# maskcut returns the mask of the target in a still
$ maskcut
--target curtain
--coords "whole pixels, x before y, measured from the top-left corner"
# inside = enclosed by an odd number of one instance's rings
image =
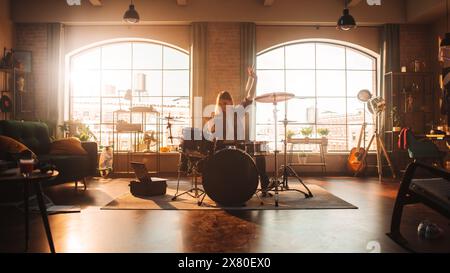
[[[386,24],[382,30],[381,43],[380,47],[381,51],[382,63],[382,75],[384,76],[385,73],[394,72],[400,72],[400,26],[397,24]]]
[[[240,87],[240,91],[241,101],[247,95],[245,90],[248,77],[247,70],[248,66],[256,66],[256,25],[257,24],[253,23],[244,22],[240,24]],[[253,132],[255,132],[254,119],[250,116],[246,114],[245,127],[245,140],[254,140],[254,136]],[[254,112],[251,114],[253,115],[256,113]]]
[[[380,40],[380,62],[381,60],[380,69],[380,95],[386,99],[386,110],[379,126],[381,132],[388,128],[392,128],[392,123],[391,119],[384,117],[389,117],[392,109],[392,103],[391,99],[392,95],[385,92],[392,92],[392,88],[385,89],[385,77],[386,73],[393,72],[400,72],[400,26],[397,24],[387,24],[381,29]]]
[[[195,127],[199,128],[202,124],[202,119],[201,119],[203,107],[200,103],[201,102],[192,100],[197,97],[205,98],[206,93],[207,51],[207,23],[203,22],[195,22],[192,24],[191,39],[191,81],[192,99],[191,99],[193,123]]]
[[[64,114],[64,101],[63,78],[64,72],[62,63],[63,57],[62,48],[63,50],[64,30],[63,24],[59,23],[49,23],[47,26],[47,53],[48,75],[47,106],[46,120],[50,129],[55,133],[59,132],[56,129],[58,124],[61,124]]]
[[[387,24],[381,29],[380,50],[381,61],[380,70],[381,68],[380,74],[381,78],[380,83],[380,87],[381,95],[385,98],[390,97],[390,94],[385,94],[384,82],[385,80],[385,74],[391,72],[400,72],[400,26],[397,24]]]

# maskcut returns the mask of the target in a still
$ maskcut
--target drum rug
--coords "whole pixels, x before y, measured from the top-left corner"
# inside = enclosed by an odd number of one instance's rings
[[[107,210],[295,210],[318,209],[357,209],[357,207],[345,201],[316,185],[308,184],[309,188],[315,197],[305,199],[303,194],[296,192],[280,192],[279,197],[279,205],[277,208],[275,205],[274,197],[261,197],[261,200],[255,195],[247,202],[245,206],[231,207],[220,206],[206,196],[200,207],[196,199],[186,194],[180,197],[175,201],[171,200],[175,193],[176,188],[169,183],[166,195],[149,197],[135,197],[130,192],[120,196],[100,209]],[[301,189],[299,185],[290,187]]]

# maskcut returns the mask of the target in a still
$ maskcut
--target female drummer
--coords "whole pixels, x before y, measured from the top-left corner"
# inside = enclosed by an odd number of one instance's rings
[[[238,140],[237,133],[240,132],[245,132],[245,122],[235,119],[233,123],[234,125],[234,138],[231,140],[226,138],[227,120],[227,109],[233,109],[235,106],[232,95],[227,91],[223,91],[218,94],[216,101],[214,120],[221,120],[222,126],[222,131],[218,135],[223,137],[216,140],[216,151],[226,147],[228,143]],[[247,71],[248,73],[248,78],[246,86],[246,96],[240,104],[244,108],[252,104],[256,93],[256,88],[257,76],[253,67],[248,67]],[[262,191],[265,193],[269,184],[269,179],[266,173],[266,164],[264,155],[260,156],[255,156],[256,165],[259,173]],[[210,129],[212,133],[216,133],[217,136],[216,124],[221,124],[216,122]],[[235,118],[234,114],[228,118]],[[239,125],[242,128],[238,128]]]

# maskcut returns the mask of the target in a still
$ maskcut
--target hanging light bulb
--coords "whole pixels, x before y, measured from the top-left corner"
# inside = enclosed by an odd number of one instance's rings
[[[347,31],[353,29],[354,29],[357,27],[356,22],[353,16],[351,15],[350,15],[348,7],[348,0],[345,0],[345,7],[343,11],[343,14],[339,19],[337,23],[337,29]]]
[[[446,5],[447,23],[447,33],[446,33],[444,38],[441,42],[440,46],[441,48],[450,49],[450,41],[449,22],[449,10],[448,5],[449,1],[447,0],[446,1]]]
[[[125,22],[135,24],[133,23],[138,23],[140,19],[139,15],[136,10],[132,0],[131,1],[131,5],[130,3],[129,8],[125,13],[123,17],[123,19]]]

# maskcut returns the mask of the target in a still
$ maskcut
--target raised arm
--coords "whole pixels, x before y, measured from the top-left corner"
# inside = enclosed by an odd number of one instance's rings
[[[246,99],[251,101],[254,99],[256,92],[257,75],[256,74],[254,68],[249,66],[247,70],[248,74],[248,78],[246,86]]]

